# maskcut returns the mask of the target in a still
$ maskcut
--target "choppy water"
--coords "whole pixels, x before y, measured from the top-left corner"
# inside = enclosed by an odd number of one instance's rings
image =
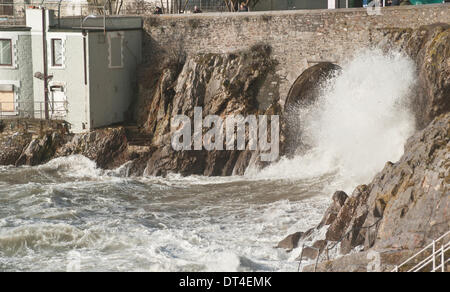
[[[168,178],[126,178],[120,176],[120,171],[103,171],[96,169],[92,162],[81,156],[58,159],[40,167],[0,168],[0,270],[36,270],[65,271],[75,250],[80,256],[81,270],[94,271],[112,270],[179,271],[296,270],[295,256],[273,248],[283,235],[310,227],[319,220],[328,201],[321,191],[327,178],[296,181],[255,180],[239,178],[209,178],[195,177],[183,178],[175,176]]]
[[[81,156],[56,159],[43,166],[33,167],[0,167],[0,271],[60,271],[71,270],[92,271],[297,271],[295,259],[301,252],[297,249],[290,253],[272,248],[286,235],[311,228],[319,222],[333,192],[339,188],[349,192],[358,184],[369,182],[388,160],[395,161],[402,155],[404,143],[414,130],[414,122],[408,107],[408,95],[414,81],[414,67],[412,61],[403,55],[395,53],[386,55],[376,50],[359,54],[354,60],[343,66],[343,71],[324,86],[322,96],[313,107],[298,109],[299,131],[312,150],[292,159],[285,159],[261,171],[248,170],[245,177],[215,178],[170,176],[166,178],[126,178],[126,165],[114,171],[98,170],[94,163]]]

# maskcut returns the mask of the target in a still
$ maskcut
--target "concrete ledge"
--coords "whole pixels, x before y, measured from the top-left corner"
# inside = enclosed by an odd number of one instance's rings
[[[288,10],[266,11],[242,12],[219,12],[195,14],[190,13],[186,14],[174,14],[152,15],[143,15],[144,18],[157,18],[162,20],[167,19],[192,18],[202,19],[220,17],[234,18],[245,17],[256,17],[266,15],[277,16],[281,16],[285,15],[289,16],[302,15],[312,15],[335,14],[343,14],[347,13],[352,14],[354,13],[359,14],[367,14],[367,8],[340,8],[338,9],[321,9],[299,10]],[[438,8],[450,9],[450,3],[445,3],[443,4],[410,5],[390,7],[384,7],[380,10],[386,12],[412,10],[426,10]]]

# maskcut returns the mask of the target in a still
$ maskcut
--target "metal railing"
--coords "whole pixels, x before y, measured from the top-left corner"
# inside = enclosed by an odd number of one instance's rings
[[[0,119],[30,118],[39,119],[45,119],[45,102],[0,102]],[[67,101],[49,101],[48,104],[49,119],[58,120],[63,120],[66,118],[68,111],[68,105]]]
[[[0,3],[0,27],[11,26],[26,26],[25,17],[25,12],[27,8],[32,7],[45,7],[43,8],[54,10],[57,18],[59,19],[65,17],[76,17],[80,18],[80,25],[86,16],[92,16],[107,15],[111,14],[107,10],[106,4],[103,6],[92,5],[92,4],[75,3],[68,1],[31,1],[27,3],[23,2],[19,3],[18,2],[12,3]]]
[[[441,272],[445,272],[446,266],[450,261],[450,259],[446,257],[446,252],[450,250],[450,231],[449,231],[437,239],[417,253],[405,261],[400,265],[396,266],[391,272],[400,272],[404,266],[406,268],[405,272],[418,272],[422,271],[427,267],[431,265],[430,272],[436,272],[440,270]],[[421,260],[416,264],[412,261],[416,261],[424,256],[426,257],[422,260]],[[408,266],[411,262],[415,266],[408,268]],[[431,249],[431,253],[428,257],[427,254]],[[438,247],[440,244],[440,248]]]

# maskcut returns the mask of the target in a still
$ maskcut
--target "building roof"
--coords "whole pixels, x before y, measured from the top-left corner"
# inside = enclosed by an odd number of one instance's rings
[[[82,17],[63,17],[58,20],[56,18],[51,29],[69,30],[73,31],[74,30],[105,30],[109,31],[118,30],[141,29],[143,25],[142,17],[136,16],[114,16],[92,15]]]

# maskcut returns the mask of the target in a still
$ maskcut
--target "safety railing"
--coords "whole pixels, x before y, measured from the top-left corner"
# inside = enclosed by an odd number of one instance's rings
[[[74,17],[78,19],[77,23],[81,26],[83,26],[83,22],[87,16],[97,16],[102,15],[102,16],[115,14],[108,10],[110,7],[106,5],[98,5],[78,3],[67,1],[31,1],[27,3],[23,2],[21,3],[17,2],[13,3],[0,3],[0,27],[22,26],[26,26],[25,15],[26,8],[38,8],[45,7],[43,8],[54,10],[59,23],[59,18],[70,17]]]
[[[46,115],[45,102],[0,102],[0,119],[30,118],[39,119],[46,119]],[[55,120],[63,120],[66,118],[68,111],[67,112],[68,105],[67,101],[49,101],[48,104],[48,118]]]
[[[402,271],[407,272],[419,272],[430,266],[429,271],[434,272],[440,271],[445,273],[446,266],[450,261],[450,260],[446,254],[450,249],[450,231],[449,231],[437,239],[417,253],[405,261],[400,265],[396,266],[392,272],[398,272]],[[431,252],[430,256],[427,254]],[[411,268],[410,265],[414,265]],[[421,260],[419,259],[424,258]]]

